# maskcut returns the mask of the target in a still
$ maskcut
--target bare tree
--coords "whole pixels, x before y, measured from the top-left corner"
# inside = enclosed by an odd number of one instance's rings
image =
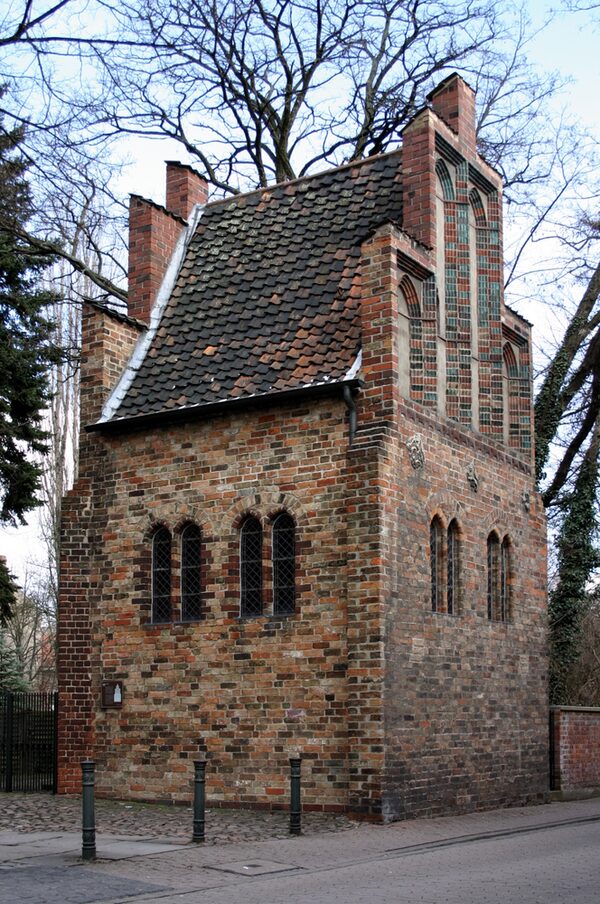
[[[582,621],[580,640],[577,658],[570,668],[565,678],[565,698],[572,705],[580,705],[600,707],[600,605],[597,593],[592,595],[585,615]]]
[[[273,0],[133,0],[117,4],[109,0],[91,0],[77,33],[63,17],[67,4],[43,7],[36,18],[25,0],[4,29],[7,41],[18,47],[26,63],[8,70],[13,77],[13,102],[6,107],[16,122],[26,125],[33,166],[43,160],[38,185],[47,186],[57,199],[86,193],[90,178],[102,208],[123,217],[111,189],[110,165],[115,161],[114,138],[132,135],[176,140],[188,157],[199,164],[217,193],[226,194],[301,176],[315,169],[383,151],[399,142],[403,126],[424,103],[434,83],[457,67],[477,88],[480,101],[479,142],[492,165],[501,166],[506,187],[530,202],[556,163],[556,137],[543,110],[558,87],[557,76],[536,73],[525,59],[531,34],[524,16],[489,0]],[[122,278],[114,282],[56,242],[56,211],[43,192],[39,210],[51,211],[28,236],[32,252],[61,252],[73,267],[94,282],[106,297],[126,301]],[[70,0],[68,11],[75,16],[80,3]],[[105,167],[103,176],[97,172],[99,159]]]
[[[113,188],[120,140],[133,135],[177,141],[187,159],[199,165],[217,194],[223,195],[300,176],[319,169],[384,151],[399,143],[404,125],[427,100],[429,89],[452,70],[459,70],[478,92],[478,144],[485,157],[502,173],[511,236],[507,284],[511,299],[527,315],[531,297],[541,296],[562,310],[563,335],[546,352],[536,407],[538,437],[536,467],[545,502],[558,531],[564,527],[581,487],[582,467],[593,470],[600,405],[599,234],[589,216],[597,148],[550,105],[561,85],[557,75],[537,72],[526,59],[533,32],[523,14],[491,0],[183,0],[89,0],[86,18],[68,21],[83,9],[78,0],[21,0],[0,23],[0,72],[13,83],[2,104],[14,123],[23,124],[39,203],[35,227],[18,237],[30,254],[57,252],[65,263],[57,277],[68,305],[57,318],[70,329],[70,305],[87,293],[108,304],[126,303],[122,246],[124,207]],[[56,373],[54,427],[58,437],[51,455],[57,486],[46,488],[52,514],[45,527],[48,542],[54,542],[60,492],[68,478],[64,469],[70,460],[61,426],[71,417],[72,396],[64,374]],[[577,9],[590,9],[597,4],[576,2]],[[593,529],[587,542],[596,543]]]
[[[42,574],[35,575],[27,574],[22,589],[18,591],[12,613],[2,630],[5,648],[12,656],[22,680],[21,688],[47,692],[56,689],[56,610]]]
[[[113,126],[121,132],[172,137],[201,164],[212,184],[225,193],[304,175],[316,166],[332,165],[384,151],[399,140],[403,126],[425,102],[434,82],[457,67],[473,80],[481,93],[480,133],[495,165],[511,149],[524,151],[528,164],[505,174],[507,183],[532,178],[531,161],[543,150],[544,137],[528,128],[547,98],[557,89],[556,75],[542,79],[523,61],[529,35],[523,17],[509,22],[494,2],[422,2],[418,0],[331,0],[213,0],[209,3],[177,0],[142,0],[113,7],[122,35],[138,37],[137,48],[128,47],[126,57],[117,47],[106,60],[109,89],[106,111]]]

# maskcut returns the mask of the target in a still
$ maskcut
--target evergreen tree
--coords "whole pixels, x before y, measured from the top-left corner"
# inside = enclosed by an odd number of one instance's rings
[[[6,636],[0,628],[0,692],[8,692],[17,693],[30,691],[30,687],[23,674],[23,667],[16,652],[7,643]]]
[[[4,557],[0,557],[0,630],[11,615],[16,596],[17,588],[14,582],[13,577],[8,570]]]
[[[52,343],[52,324],[45,315],[45,308],[54,296],[38,287],[39,274],[51,262],[47,256],[32,256],[29,248],[18,236],[32,214],[32,198],[26,178],[27,164],[19,150],[23,137],[23,129],[6,130],[0,119],[0,523],[23,523],[27,512],[38,504],[41,470],[35,458],[45,451],[47,435],[42,426],[42,415],[49,398],[47,374],[49,365],[58,359],[59,353]]]

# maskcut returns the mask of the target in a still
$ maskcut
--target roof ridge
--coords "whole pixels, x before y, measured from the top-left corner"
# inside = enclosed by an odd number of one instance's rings
[[[296,185],[314,180],[351,168],[362,166],[377,160],[387,158],[396,155],[401,156],[403,147],[399,146],[393,150],[372,155],[368,157],[350,161],[331,168],[285,181],[275,183],[265,186],[261,186],[246,192],[242,192],[223,198],[208,202],[205,208],[212,208],[218,205],[223,205],[247,198],[255,194],[271,192],[283,187]]]

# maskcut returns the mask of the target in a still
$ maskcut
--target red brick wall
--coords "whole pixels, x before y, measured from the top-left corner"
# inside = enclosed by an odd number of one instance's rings
[[[363,774],[350,764],[350,779],[368,789],[386,819],[451,812],[544,799],[548,789],[545,515],[534,485],[529,454],[517,455],[503,445],[400,395],[397,361],[406,350],[398,347],[396,253],[402,249],[402,238],[392,226],[385,226],[363,246],[363,374],[366,389],[358,396],[358,431],[349,456],[349,482],[360,467],[362,485],[369,488],[353,528],[359,561],[361,544],[378,551],[370,562],[362,562],[362,578],[348,584],[349,625],[353,593],[365,600],[358,675],[348,695],[364,693],[368,685],[383,697],[383,709],[351,706],[350,713],[360,712],[362,728],[372,725],[357,747]],[[431,610],[429,526],[437,514],[445,529],[453,518],[459,523],[460,581],[456,613],[449,615]],[[490,621],[487,612],[487,537],[494,530],[511,540],[510,614],[506,622]],[[406,443],[419,435],[425,458],[421,467],[412,466]],[[501,331],[494,333],[495,348],[500,352]],[[468,478],[473,466],[478,484]],[[350,797],[354,810],[359,800]]]
[[[387,534],[396,533],[392,588],[386,614],[385,739],[384,814],[389,817],[432,815],[541,799],[548,790],[545,572],[544,511],[525,465],[459,425],[436,421],[410,402],[401,405],[398,441],[391,456],[397,475],[388,500]],[[429,525],[436,514],[445,529],[453,518],[459,523],[460,589],[454,615],[432,611],[429,545]],[[494,529],[511,537],[512,580],[509,618],[507,622],[490,621],[487,616],[486,536]],[[421,470],[412,467],[405,442],[417,434],[422,438],[425,462]],[[474,460],[479,483],[476,492],[467,480],[467,469]],[[531,493],[528,512],[524,506],[522,492]]]
[[[58,784],[60,793],[78,792],[81,786],[79,760],[95,755],[94,712],[90,688],[91,658],[90,608],[101,594],[101,586],[96,568],[96,557],[101,541],[97,528],[96,491],[101,480],[103,465],[101,451],[92,437],[85,433],[85,425],[98,419],[104,399],[117,380],[140,334],[139,327],[125,319],[86,305],[83,310],[81,365],[81,426],[79,475],[73,488],[63,500],[61,516],[61,549],[57,664],[60,693],[58,733]]]
[[[296,409],[256,412],[118,437],[94,436],[93,515],[74,532],[66,556],[79,570],[79,613],[90,617],[91,658],[72,678],[84,698],[88,674],[100,794],[118,797],[190,800],[192,761],[200,752],[209,755],[208,797],[214,802],[268,805],[286,799],[288,756],[302,753],[304,800],[308,807],[344,808],[388,818],[515,802],[545,789],[546,756],[542,517],[535,500],[530,516],[522,510],[519,493],[530,481],[524,469],[450,424],[444,430],[408,404],[397,407],[399,433],[365,418],[359,401],[359,433],[350,449],[344,403],[332,399]],[[238,523],[245,511],[256,513],[268,532],[269,518],[284,507],[296,518],[299,544],[298,611],[292,618],[239,620]],[[152,523],[164,523],[174,532],[191,519],[202,527],[205,556],[205,617],[195,624],[150,625],[150,539]],[[460,517],[463,585],[459,613],[453,618],[429,612],[428,526],[433,512]],[[515,544],[514,620],[507,625],[489,624],[485,616],[485,543],[488,529],[499,524],[509,529]],[[426,464],[419,475],[409,465],[404,440],[417,429],[425,438]],[[101,680],[120,680],[125,691],[122,710],[100,709]],[[90,735],[74,713],[66,753],[76,763]],[[482,483],[476,495],[467,484],[465,470],[475,452]],[[87,634],[83,623],[76,634],[80,645]]]
[[[568,707],[551,707],[552,755],[552,783],[553,789],[565,792],[600,788],[600,708]]]
[[[93,580],[79,592],[90,598],[91,678],[99,793],[118,797],[189,800],[193,760],[201,751],[209,757],[207,793],[213,802],[276,804],[288,793],[288,756],[302,752],[304,799],[307,806],[341,808],[347,800],[347,639],[345,554],[347,517],[346,485],[342,476],[348,443],[344,402],[336,400],[282,411],[258,412],[111,438],[93,437],[102,466],[93,476],[95,545],[89,550],[88,567]],[[289,618],[239,619],[238,528],[242,514],[251,512],[261,519],[267,536],[271,517],[284,508],[296,519],[298,539],[297,614]],[[150,625],[150,537],[153,523],[160,522],[175,532],[189,520],[202,527],[205,563],[204,617],[195,624]],[[119,679],[124,684],[122,710],[100,709],[101,681]],[[174,576],[173,589],[176,608],[179,590]],[[267,588],[271,568],[264,566]]]

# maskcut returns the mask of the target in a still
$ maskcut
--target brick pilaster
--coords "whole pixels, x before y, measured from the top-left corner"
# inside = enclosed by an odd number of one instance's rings
[[[398,399],[398,374],[399,336],[398,332],[399,276],[397,261],[397,237],[395,227],[387,223],[362,245],[361,291],[362,373],[365,384],[364,395],[365,406],[360,416],[370,421],[393,418]]]
[[[85,305],[82,320],[81,386],[81,432],[79,455],[79,476],[73,488],[63,500],[61,515],[61,556],[59,582],[58,654],[57,662],[60,697],[58,727],[58,793],[77,793],[81,789],[80,759],[94,756],[95,732],[92,673],[92,611],[94,602],[101,598],[101,581],[95,565],[97,548],[101,545],[102,525],[98,523],[102,494],[97,491],[102,484],[105,456],[104,441],[96,434],[86,434],[84,425],[98,419],[105,399],[121,373],[140,333],[140,327],[123,317]]]

